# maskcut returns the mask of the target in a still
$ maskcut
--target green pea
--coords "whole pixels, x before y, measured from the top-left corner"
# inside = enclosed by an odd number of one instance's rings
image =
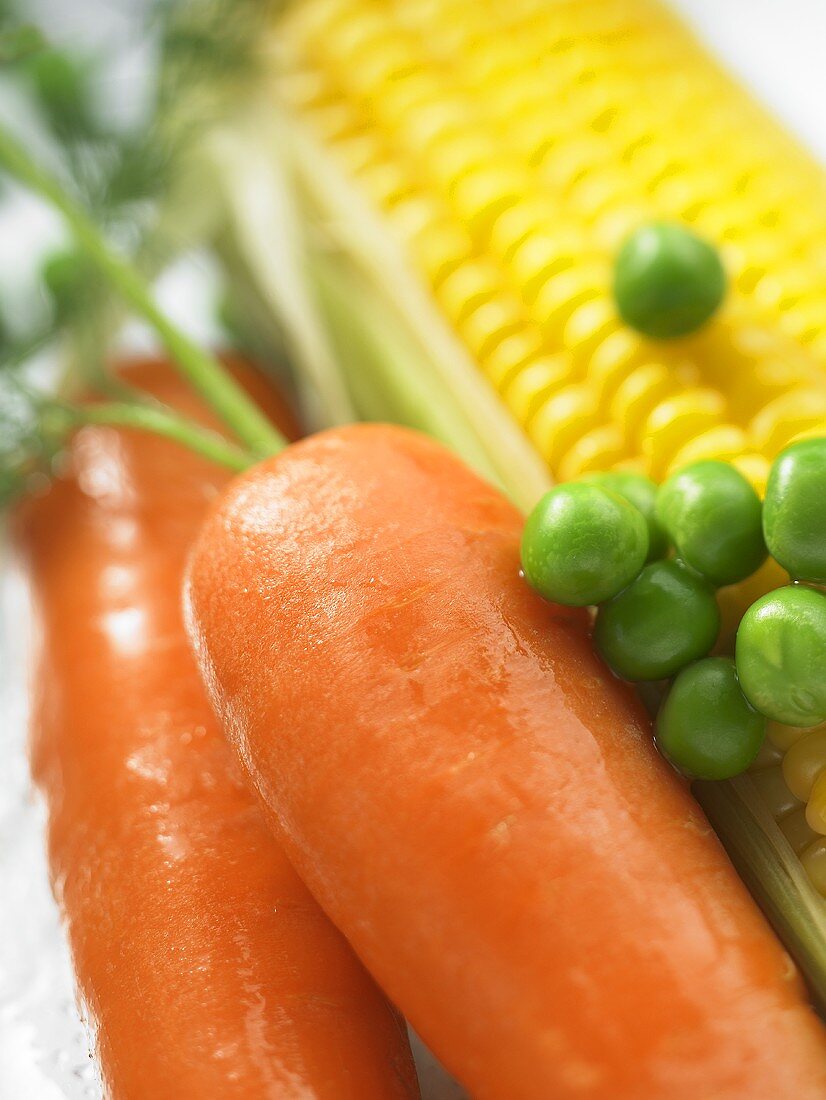
[[[620,315],[627,324],[649,337],[667,339],[683,336],[699,329],[719,308],[726,292],[726,277],[717,249],[683,226],[667,223],[650,223],[635,231],[622,245],[616,258],[614,272],[614,295]]]
[[[773,591],[760,598],[745,613],[738,628],[735,651],[738,673],[743,690],[752,705],[767,717],[789,726],[812,727],[826,720],[826,594],[801,585],[791,585]]]
[[[659,489],[656,508],[657,517],[673,543],[680,558],[718,587],[735,583],[754,573],[766,558],[766,547],[763,539],[761,501],[748,480],[732,465],[718,460],[704,460],[692,464],[676,472]]]
[[[600,485],[624,497],[642,513],[648,527],[649,543],[648,561],[654,560],[663,556],[667,549],[667,538],[655,514],[657,487],[654,481],[644,475],[628,471],[610,471],[590,474],[580,479],[587,483]]]
[[[713,589],[708,583],[675,560],[649,563],[634,581],[611,601],[600,608],[595,625],[595,641],[597,648],[614,672],[627,680],[657,680],[672,676],[688,663],[707,654],[716,640],[720,625],[720,617]]]
[[[557,603],[578,606],[596,604],[612,597],[633,580],[644,564],[648,550],[648,538],[645,520],[639,511],[621,496],[595,485],[573,482],[558,486],[545,494],[527,520],[521,544],[522,567],[528,583],[547,599]]]
[[[677,676],[656,720],[655,735],[658,748],[680,770],[693,778],[716,780],[730,778],[746,770],[757,756],[765,735],[766,719],[750,706],[739,685],[734,661],[724,657],[709,657],[687,667]]]
[[[794,578],[817,582],[826,582],[826,437],[802,440],[786,449],[774,460],[769,476],[763,510],[763,526],[766,543],[771,554]]]

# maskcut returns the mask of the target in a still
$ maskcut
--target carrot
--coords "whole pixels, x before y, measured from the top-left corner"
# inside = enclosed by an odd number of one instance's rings
[[[156,437],[108,428],[86,428],[71,448],[71,476],[54,483],[44,498],[27,502],[18,520],[18,543],[33,591],[40,638],[37,649],[32,744],[32,772],[47,801],[51,879],[66,922],[82,1003],[89,1020],[107,1096],[119,1100],[309,1100],[386,1100],[418,1096],[407,1040],[400,1020],[303,886],[272,837],[229,752],[189,654],[180,614],[180,586],[184,557],[204,510],[227,478],[216,467]],[[125,379],[204,419],[201,406],[162,364],[146,363],[126,371]]]
[[[685,786],[659,757],[635,698],[595,658],[583,618],[541,602],[519,577],[520,516],[507,501],[436,444],[396,427],[356,426],[310,438],[239,477],[209,517],[191,556],[185,591],[188,627],[219,714],[298,871],[387,993],[477,1100],[812,1100],[826,1096],[826,1042],[792,965],[752,902]]]

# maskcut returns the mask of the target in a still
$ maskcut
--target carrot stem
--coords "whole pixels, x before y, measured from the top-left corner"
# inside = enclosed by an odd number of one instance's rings
[[[246,469],[253,463],[253,457],[247,452],[226,441],[219,434],[201,427],[188,419],[160,406],[141,403],[107,402],[83,407],[64,405],[53,405],[48,411],[65,418],[64,422],[71,428],[87,424],[106,425],[130,428],[155,434],[180,444],[210,460],[235,472]]]
[[[50,202],[63,214],[78,244],[118,290],[130,307],[153,327],[181,373],[256,458],[276,453],[286,446],[286,441],[228,374],[216,359],[202,349],[165,316],[158,306],[149,287],[135,269],[110,248],[93,220],[69,195],[59,181],[32,160],[27,151],[5,127],[0,126],[0,165],[21,182]]]

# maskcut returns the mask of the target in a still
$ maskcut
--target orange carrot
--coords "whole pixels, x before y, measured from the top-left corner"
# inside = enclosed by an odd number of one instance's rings
[[[237,479],[208,519],[187,570],[187,621],[206,680],[236,749],[299,872],[382,986],[477,1100],[818,1100],[826,1096],[826,1042],[792,965],[741,884],[685,785],[656,754],[647,721],[632,696],[595,658],[582,617],[542,603],[519,577],[520,516],[504,499],[440,447],[400,428],[361,426],[326,433],[296,445]]]
[[[227,479],[203,460],[151,436],[107,428],[86,428],[71,447],[71,476],[54,483],[44,498],[28,502],[18,520],[18,542],[32,587],[40,638],[36,654],[32,756],[34,775],[49,804],[49,856],[54,889],[65,919],[83,1007],[90,1023],[107,1097],[117,1100],[400,1100],[418,1095],[404,1027],[341,937],[311,898],[269,832],[226,747],[189,655],[180,613],[180,587],[184,556],[208,502]],[[202,408],[162,364],[142,364],[124,373],[127,380],[202,419]]]

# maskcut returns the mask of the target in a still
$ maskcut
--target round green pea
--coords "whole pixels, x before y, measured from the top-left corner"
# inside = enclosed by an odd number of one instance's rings
[[[734,661],[724,657],[710,657],[685,667],[676,678],[656,720],[655,735],[658,748],[679,770],[694,778],[716,780],[730,778],[746,770],[755,759],[764,739],[766,719],[750,706],[739,685]]]
[[[571,482],[553,488],[541,499],[526,522],[521,545],[522,568],[528,583],[548,600],[566,605],[583,606],[599,603],[614,596],[634,579],[644,564],[648,550],[647,524],[640,512],[619,495],[595,485]]]
[[[726,290],[726,277],[719,254],[712,245],[681,225],[668,223],[652,223],[642,226],[626,239],[617,254],[614,270],[614,295],[620,315],[627,324],[644,334],[655,339],[670,339],[694,332],[710,319],[722,303]]]
[[[810,728],[826,720],[826,594],[801,585],[790,585],[771,592],[757,600],[744,614],[737,632],[735,651],[738,673],[743,690],[752,705],[767,717],[786,725]]]
[[[660,523],[675,546],[678,556],[717,586],[733,584],[752,574],[767,557],[762,530],[762,511],[760,499],[749,481],[732,465],[719,460],[704,460],[689,465],[668,478],[660,488],[657,496],[656,513]]]
[[[763,509],[763,525],[765,540],[771,554],[795,579],[826,583],[826,438],[814,438],[801,441],[787,448],[775,459],[770,472]]]
[[[649,563],[631,584],[600,609],[596,621],[594,638],[598,650],[614,672],[625,679],[634,681],[657,680],[672,676],[688,663],[707,654],[715,642],[720,627],[720,616],[713,589],[706,581],[674,560]]]
[[[657,485],[653,480],[643,475],[629,471],[607,471],[587,475],[580,480],[587,483],[599,485],[616,493],[626,499],[642,513],[648,527],[649,543],[648,561],[652,561],[663,556],[667,549],[667,538],[656,516],[656,507]]]

